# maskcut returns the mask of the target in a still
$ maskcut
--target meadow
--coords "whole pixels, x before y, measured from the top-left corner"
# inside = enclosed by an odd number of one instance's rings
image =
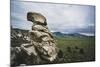
[[[58,45],[57,46],[62,50],[63,54],[63,59],[62,57],[63,62],[62,60],[61,63],[65,63],[78,62],[91,61],[95,61],[95,37],[94,36],[80,37],[68,36],[70,37],[57,37],[55,38]]]

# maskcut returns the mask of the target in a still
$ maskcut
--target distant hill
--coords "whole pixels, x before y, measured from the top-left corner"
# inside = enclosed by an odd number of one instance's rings
[[[59,37],[70,37],[68,36],[73,37],[73,36],[76,37],[87,37],[89,36],[78,33],[65,33],[57,32],[53,32],[54,36]]]
[[[55,35],[53,36],[64,36],[64,34],[60,32],[51,32]]]
[[[15,38],[18,38],[18,34],[24,37],[25,36],[28,37],[29,36],[29,30],[23,30],[23,29],[13,28],[11,29],[11,36],[13,38],[15,37]],[[89,37],[90,36],[84,35],[84,34],[80,34],[80,33],[62,33],[62,32],[52,32],[55,37]],[[17,37],[16,37],[17,36]]]

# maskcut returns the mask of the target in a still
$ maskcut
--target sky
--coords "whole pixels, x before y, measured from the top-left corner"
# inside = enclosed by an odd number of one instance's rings
[[[27,13],[30,12],[35,12],[40,13],[46,17],[48,26],[50,30],[50,31],[55,32],[70,33],[80,33],[90,35],[94,35],[95,29],[95,6],[86,5],[82,5],[68,4],[63,4],[47,3],[32,2],[18,1],[13,1],[15,0],[11,1],[11,26],[15,28],[26,29],[26,30],[30,30],[32,25],[32,22],[28,21],[27,20]]]

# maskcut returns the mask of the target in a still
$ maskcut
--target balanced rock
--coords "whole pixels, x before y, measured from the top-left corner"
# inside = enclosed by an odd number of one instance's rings
[[[58,49],[56,45],[57,45],[54,39],[52,34],[49,30],[47,26],[47,22],[46,19],[42,14],[34,12],[28,12],[27,15],[27,20],[33,22],[32,30],[30,32],[30,36],[32,45],[34,46],[38,55],[42,58],[48,61],[54,61],[56,59],[58,51]]]
[[[23,40],[22,41],[25,39],[24,44],[23,42],[22,44],[21,42],[21,45],[17,47],[13,48],[12,46],[11,52],[12,56],[11,54],[11,66],[14,67],[12,66],[24,65],[22,64],[26,65],[41,64],[54,63],[55,61],[55,63],[59,62],[59,57],[62,57],[63,53],[60,51],[59,51],[56,43],[54,38],[52,34],[49,30],[48,28],[46,19],[42,14],[34,12],[28,12],[27,15],[27,20],[32,22],[33,23],[32,28],[30,31],[27,32],[29,33],[28,36],[25,37],[23,36],[19,38]],[[17,35],[15,36],[12,37],[16,39],[18,38]],[[25,42],[25,41],[29,41],[27,42]]]

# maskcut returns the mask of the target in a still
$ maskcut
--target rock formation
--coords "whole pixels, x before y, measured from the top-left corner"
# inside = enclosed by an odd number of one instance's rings
[[[39,13],[31,12],[30,11],[27,15],[27,20],[33,22],[32,30],[28,33],[30,33],[30,36],[31,44],[22,44],[21,47],[22,50],[26,50],[24,51],[27,52],[28,55],[34,54],[32,55],[36,56],[40,57],[40,58],[45,60],[48,61],[52,62],[53,61],[56,59],[58,51],[58,49],[56,45],[56,43],[51,32],[49,30],[47,26],[47,22],[45,17]]]
[[[28,33],[30,34],[27,36],[26,35],[27,38],[20,37],[19,39],[24,42],[25,43],[23,43],[19,46],[14,47],[14,49],[12,46],[11,55],[11,64],[12,62],[11,66],[22,65],[24,64],[25,65],[41,64],[55,63],[53,62],[57,63],[54,61],[57,61],[57,57],[59,57],[59,55],[57,54],[59,54],[58,50],[57,45],[52,34],[49,30],[47,26],[47,22],[45,17],[39,13],[32,12],[28,12],[27,15],[27,20],[32,22],[33,23],[32,28]]]
[[[35,48],[36,49],[36,53],[42,58],[49,61],[54,61],[56,59],[57,55],[58,49],[56,45],[56,43],[53,37],[53,36],[49,30],[47,26],[47,22],[45,17],[39,13],[32,12],[28,12],[27,16],[27,20],[33,22],[32,30],[30,31],[31,43]]]

